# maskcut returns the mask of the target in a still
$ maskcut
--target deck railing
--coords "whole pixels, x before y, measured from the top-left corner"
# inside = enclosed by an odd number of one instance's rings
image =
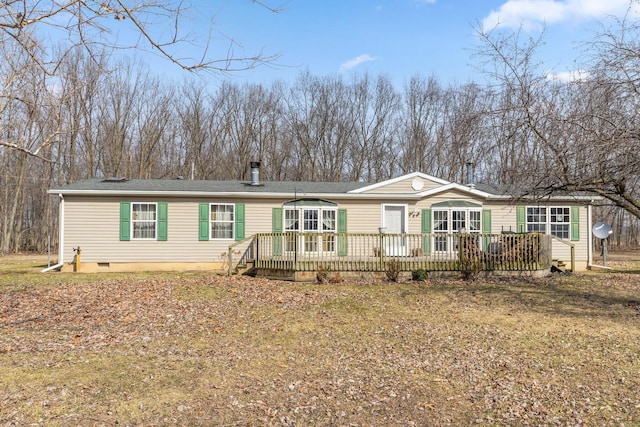
[[[469,268],[487,271],[532,271],[551,267],[551,236],[540,234],[446,234],[442,233],[422,234],[365,234],[343,233],[261,233],[255,235],[252,247],[255,268],[297,271],[352,271],[375,272],[387,271],[391,262],[395,263],[394,267],[404,271],[423,269],[429,271],[461,271]]]

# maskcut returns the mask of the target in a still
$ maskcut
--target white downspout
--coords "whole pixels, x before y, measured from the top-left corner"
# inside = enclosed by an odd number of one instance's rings
[[[592,267],[593,258],[592,257],[593,246],[592,223],[592,207],[591,202],[587,207],[587,234],[588,238],[587,245],[588,254],[587,263],[588,268]]]
[[[59,239],[58,262],[56,265],[43,269],[41,272],[45,273],[51,271],[60,269],[64,264],[64,198],[62,194],[58,194],[60,199],[59,210]]]

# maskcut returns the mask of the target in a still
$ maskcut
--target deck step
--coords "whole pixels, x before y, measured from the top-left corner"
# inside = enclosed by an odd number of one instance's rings
[[[567,270],[567,265],[563,260],[553,259],[552,260],[552,264],[551,271],[553,272],[557,272],[566,273],[568,269]]]
[[[236,265],[235,269],[234,270],[234,274],[245,275],[252,275],[255,269],[254,266],[254,262],[249,261],[241,264]]]

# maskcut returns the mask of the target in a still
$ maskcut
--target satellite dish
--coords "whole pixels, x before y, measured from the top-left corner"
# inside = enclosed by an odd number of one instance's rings
[[[604,239],[608,238],[611,233],[612,235],[612,229],[610,225],[606,223],[602,222],[595,223],[592,229],[593,233],[597,238]]]

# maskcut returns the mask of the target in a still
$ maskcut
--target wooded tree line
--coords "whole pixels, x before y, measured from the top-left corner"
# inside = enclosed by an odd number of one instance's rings
[[[387,76],[316,76],[302,71],[293,83],[250,84],[197,78],[172,83],[138,62],[112,59],[106,50],[99,53],[78,47],[65,49],[54,70],[37,64],[29,50],[4,37],[0,52],[0,91],[0,194],[0,254],[21,251],[46,251],[49,235],[55,247],[57,236],[57,200],[46,193],[49,188],[91,177],[230,179],[248,179],[248,162],[260,159],[262,180],[377,181],[416,171],[465,184],[468,164],[473,164],[475,180],[508,187],[514,195],[542,196],[559,191],[585,191],[605,198],[594,219],[610,222],[614,228],[614,245],[637,246],[640,211],[638,180],[640,173],[640,137],[638,115],[640,100],[640,39],[636,22],[623,21],[591,41],[586,70],[569,81],[553,78],[536,63],[535,54],[541,40],[529,40],[523,46],[520,34],[478,32],[484,42],[478,52],[488,79],[480,83],[444,83],[437,78],[414,75],[399,88]]]

